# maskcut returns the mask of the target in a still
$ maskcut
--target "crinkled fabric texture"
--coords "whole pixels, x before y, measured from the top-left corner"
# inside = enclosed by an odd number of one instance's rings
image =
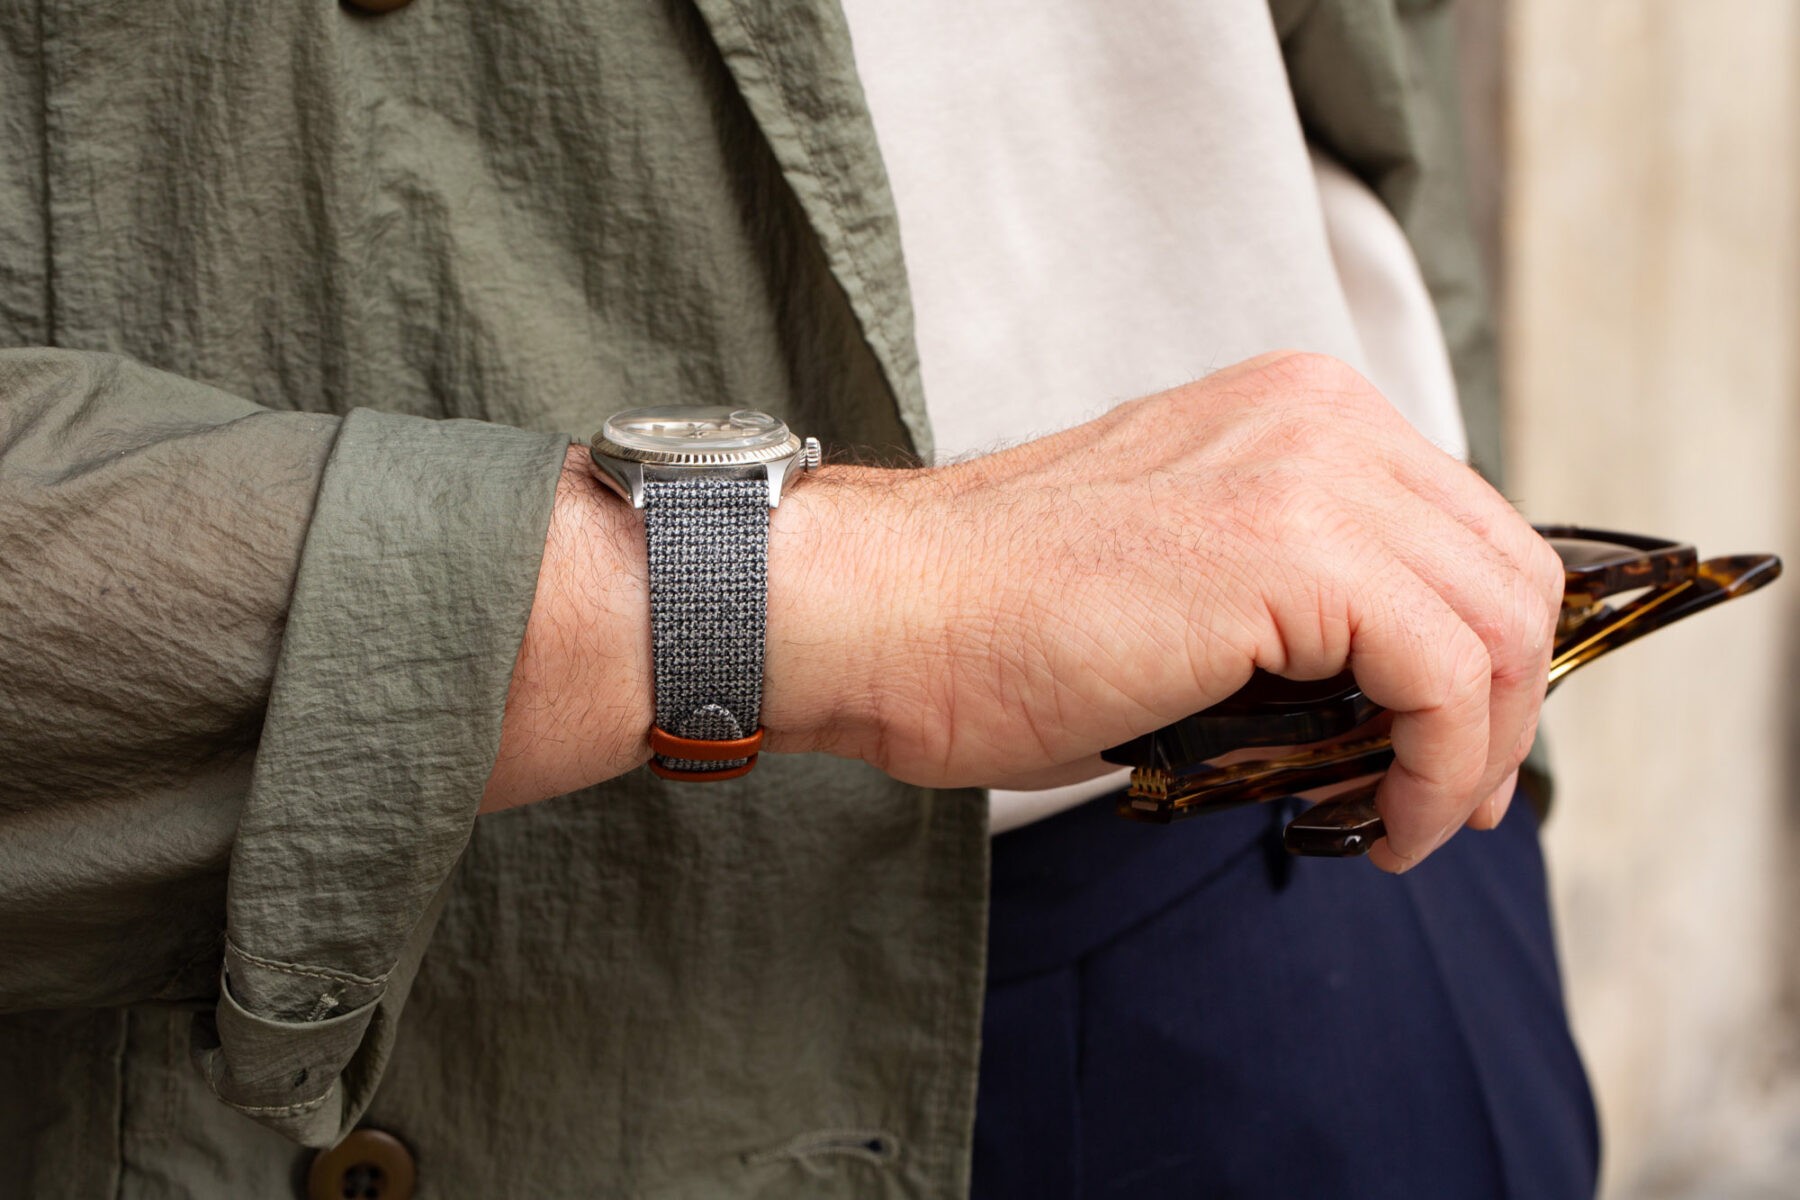
[[[495,751],[512,664],[524,627],[567,438],[465,420],[434,421],[356,409],[343,418],[271,411],[108,354],[0,350],[0,614],[0,734],[10,765],[0,790],[0,1007],[9,1010],[195,997],[217,984],[217,1010],[198,1016],[193,1049],[199,1076],[221,1101],[301,1141],[333,1142],[368,1105],[444,885],[462,852]]]
[[[359,1121],[391,1129],[417,1152],[420,1195],[953,1196],[966,1192],[985,928],[986,822],[978,794],[920,792],[853,763],[775,756],[743,780],[700,790],[633,775],[579,795],[474,822],[565,442],[625,406],[703,402],[768,408],[834,447],[897,462],[929,449],[893,210],[837,5],[746,0],[421,0],[377,18],[328,0],[23,0],[0,11],[0,427],[0,1134],[0,1197],[288,1195],[309,1153]],[[1438,179],[1455,164],[1416,130],[1429,47],[1377,0],[1322,0],[1281,23],[1308,127],[1365,176]],[[1408,209],[1421,261],[1441,301],[1465,237]],[[1392,205],[1444,193],[1393,184]]]

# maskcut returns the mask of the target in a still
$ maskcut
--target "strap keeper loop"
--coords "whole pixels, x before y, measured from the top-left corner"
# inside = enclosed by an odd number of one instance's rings
[[[738,778],[748,774],[756,763],[758,757],[753,755],[738,766],[708,771],[678,769],[666,766],[659,760],[654,758],[647,764],[652,773],[662,778],[682,782],[716,782]]]
[[[743,759],[754,759],[760,751],[765,731],[760,725],[750,736],[729,740],[706,740],[686,738],[670,733],[658,726],[653,725],[649,735],[650,748],[658,758],[702,762],[730,762]],[[664,768],[656,772],[669,778],[692,779],[698,777],[731,777],[722,772],[674,771]],[[653,762],[653,770],[661,765]]]

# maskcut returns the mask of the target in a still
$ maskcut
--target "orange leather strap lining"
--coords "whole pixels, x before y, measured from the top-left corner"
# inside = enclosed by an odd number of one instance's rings
[[[759,753],[765,731],[760,727],[748,737],[731,740],[702,740],[679,737],[653,725],[649,737],[652,752],[661,757],[706,762],[725,762],[754,756]]]
[[[688,782],[705,782],[729,780],[748,774],[755,764],[757,756],[752,756],[749,760],[735,767],[709,771],[682,770],[664,766],[659,760],[653,758],[648,765],[653,774],[666,779]]]
[[[760,727],[748,737],[730,740],[702,740],[679,737],[653,725],[649,737],[651,749],[656,756],[649,765],[653,773],[667,779],[686,781],[716,781],[734,778],[747,774],[754,765],[764,737],[764,730]],[[737,766],[708,771],[679,769],[666,766],[659,759],[686,760],[696,762],[730,762],[741,759],[749,760]]]

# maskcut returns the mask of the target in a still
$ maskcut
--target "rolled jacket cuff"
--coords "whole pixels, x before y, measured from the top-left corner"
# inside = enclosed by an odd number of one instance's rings
[[[204,1030],[193,1039],[200,1068],[215,1096],[232,1108],[273,1127],[303,1143],[323,1145],[335,1141],[345,1127],[345,1110],[354,1106],[340,1069],[354,1058],[363,1045],[380,998],[318,1021],[284,1021],[254,1014],[236,1000],[228,973],[221,973],[219,1001],[208,1032]]]
[[[326,468],[303,552],[250,790],[232,853],[227,906],[227,949],[213,1045],[196,1045],[201,1065],[222,1100],[298,1140],[325,1145],[352,1126],[373,1094],[415,966],[433,927],[443,888],[465,846],[498,746],[507,691],[531,604],[567,438],[469,421],[441,421],[356,410],[346,417]]]

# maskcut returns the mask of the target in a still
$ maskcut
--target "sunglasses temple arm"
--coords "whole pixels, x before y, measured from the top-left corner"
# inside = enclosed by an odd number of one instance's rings
[[[1284,846],[1293,855],[1311,857],[1353,857],[1366,854],[1387,832],[1374,802],[1379,778],[1320,801],[1291,821],[1284,830]],[[1604,618],[1599,628],[1553,658],[1547,693],[1581,666],[1645,634],[1726,598],[1720,590],[1708,593],[1685,584],[1674,593],[1648,596]],[[1641,620],[1648,610],[1662,608],[1655,622]]]
[[[1695,614],[1759,589],[1780,576],[1781,560],[1771,555],[1714,558],[1700,564],[1693,578],[1675,586],[1651,592],[1613,612],[1604,614],[1577,632],[1576,639],[1553,658],[1549,675],[1549,689],[1554,690],[1569,674],[1599,657]]]
[[[1390,738],[1384,735],[1343,743],[1313,752],[1310,762],[1239,763],[1202,777],[1171,777],[1169,793],[1163,798],[1183,818],[1281,798],[1311,789],[1384,772],[1394,760]]]
[[[1342,858],[1364,855],[1386,834],[1385,825],[1373,802],[1380,780],[1376,779],[1319,802],[1289,822],[1284,831],[1284,844],[1287,851],[1297,856]]]
[[[1553,657],[1548,687],[1551,691],[1578,668],[1622,646],[1694,614],[1762,587],[1780,574],[1780,561],[1770,558],[1734,572],[1725,584],[1703,575],[1676,587],[1649,594],[1600,619],[1596,628]],[[1296,856],[1349,857],[1365,854],[1386,832],[1374,802],[1378,779],[1321,801],[1289,823],[1284,834],[1285,847]],[[1718,558],[1702,565],[1725,571],[1739,565],[1731,560]]]

